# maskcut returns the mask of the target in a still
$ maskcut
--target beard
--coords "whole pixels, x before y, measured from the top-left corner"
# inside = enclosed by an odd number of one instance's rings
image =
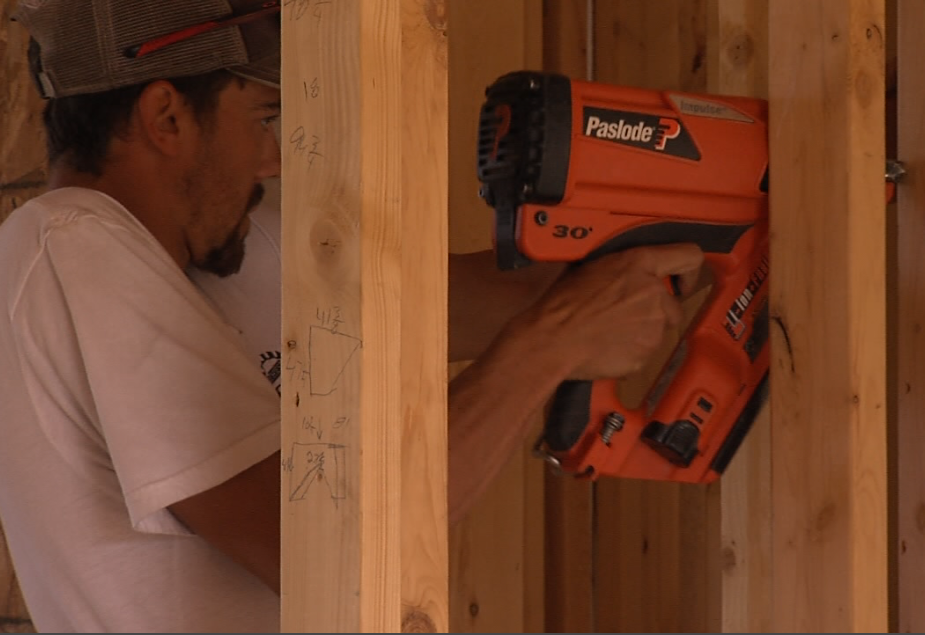
[[[240,271],[245,254],[245,243],[246,233],[242,229],[247,216],[262,200],[264,193],[264,187],[259,183],[253,190],[240,220],[228,236],[223,244],[210,250],[205,257],[195,264],[198,268],[212,273],[220,277],[227,277]]]

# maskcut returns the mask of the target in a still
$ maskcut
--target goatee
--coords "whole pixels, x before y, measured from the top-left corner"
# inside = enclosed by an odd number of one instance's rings
[[[247,216],[260,202],[264,195],[264,187],[258,183],[253,190],[241,219],[227,238],[224,244],[211,250],[202,262],[196,264],[201,269],[213,273],[221,278],[237,273],[241,268],[245,254],[245,235],[242,235],[240,230]]]

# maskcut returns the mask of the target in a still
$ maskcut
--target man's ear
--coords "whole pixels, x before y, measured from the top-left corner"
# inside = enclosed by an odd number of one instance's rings
[[[137,101],[139,132],[147,142],[168,156],[176,156],[188,142],[188,136],[196,130],[195,118],[190,107],[185,99],[170,82],[158,80],[145,87]]]

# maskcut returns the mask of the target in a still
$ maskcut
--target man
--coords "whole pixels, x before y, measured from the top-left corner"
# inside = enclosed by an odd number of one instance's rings
[[[0,228],[1,358],[8,363],[0,384],[0,515],[28,605],[38,629],[45,631],[274,631],[279,629],[279,400],[273,386],[261,373],[231,316],[189,280],[189,269],[229,277],[241,268],[250,212],[261,198],[263,180],[279,175],[279,148],[271,126],[279,111],[279,17],[271,3],[248,0],[22,0],[15,16],[34,38],[29,59],[46,104],[51,190],[16,210]],[[676,246],[630,252],[600,259],[567,274],[551,287],[544,271],[518,273],[483,291],[482,275],[498,278],[482,256],[455,258],[451,267],[451,350],[458,359],[482,353],[450,388],[450,514],[458,520],[523,438],[530,416],[565,378],[619,377],[640,367],[681,313],[662,280],[678,274],[687,285],[695,278],[703,257],[694,246]],[[240,18],[232,25],[203,28],[230,15]],[[478,457],[479,473],[467,469]]]

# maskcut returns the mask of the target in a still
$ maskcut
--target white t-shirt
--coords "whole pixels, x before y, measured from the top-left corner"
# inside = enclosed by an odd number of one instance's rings
[[[186,529],[166,510],[169,505],[215,486],[279,450],[279,399],[246,350],[239,332],[228,324],[143,226],[116,201],[92,190],[69,188],[51,191],[19,208],[0,227],[0,357],[6,365],[0,377],[0,516],[31,616],[40,631],[278,632],[280,599],[262,582]]]

